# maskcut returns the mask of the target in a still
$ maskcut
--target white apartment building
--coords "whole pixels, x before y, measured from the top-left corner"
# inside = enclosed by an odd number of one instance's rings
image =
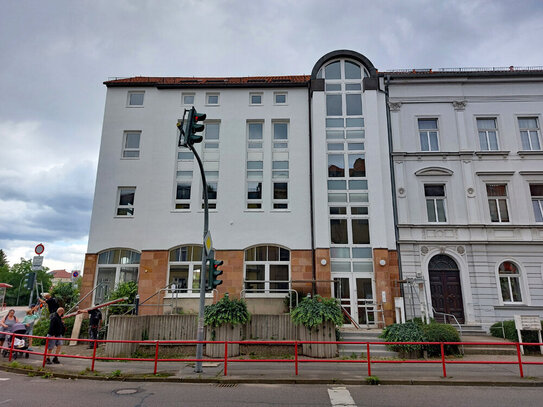
[[[395,299],[405,293],[407,318],[427,308],[430,315],[453,314],[462,322],[487,324],[517,313],[543,313],[543,191],[543,173],[540,120],[543,104],[542,71],[498,71],[378,72],[369,59],[354,51],[338,50],[325,55],[314,66],[310,76],[242,77],[238,78],[138,77],[106,81],[107,93],[94,203],[82,289],[97,304],[121,281],[137,281],[141,300],[151,297],[162,306],[142,308],[142,312],[194,311],[197,306],[203,230],[202,184],[197,163],[189,149],[178,147],[177,121],[190,106],[207,115],[203,142],[196,147],[204,163],[210,200],[210,227],[217,258],[224,261],[223,284],[209,298],[230,294],[245,297],[253,313],[282,313],[288,292],[302,296],[312,291],[337,297],[355,322],[371,325],[384,316],[388,324],[395,320]]]

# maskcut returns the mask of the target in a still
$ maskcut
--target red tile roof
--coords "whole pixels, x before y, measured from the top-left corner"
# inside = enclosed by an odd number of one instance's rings
[[[71,273],[66,271],[67,270],[61,269],[63,270],[54,270],[50,271],[50,274],[52,274],[53,278],[69,279],[71,278]]]
[[[306,75],[294,75],[290,76],[269,76],[247,77],[145,77],[141,76],[126,78],[117,78],[104,82],[107,87],[119,86],[145,86],[168,87],[239,87],[302,86],[306,86],[310,80],[310,76]]]

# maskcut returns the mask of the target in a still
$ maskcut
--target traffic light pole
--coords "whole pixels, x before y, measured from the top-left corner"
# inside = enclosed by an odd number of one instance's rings
[[[206,264],[207,256],[205,252],[206,244],[205,239],[209,229],[208,195],[205,173],[202,162],[198,154],[194,148],[190,143],[187,147],[192,151],[196,158],[200,169],[204,191],[203,193],[204,197],[204,227],[203,236],[202,259],[202,263],[200,273],[200,292],[199,311],[197,333],[196,360],[194,372],[199,373],[203,372],[201,359],[203,358],[203,353],[204,327],[205,292],[206,286]]]

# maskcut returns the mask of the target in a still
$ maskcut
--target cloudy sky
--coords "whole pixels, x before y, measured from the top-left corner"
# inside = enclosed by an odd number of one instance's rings
[[[37,243],[45,243],[45,267],[71,269],[81,268],[86,250],[106,89],[102,82],[111,77],[142,76],[232,76],[309,74],[315,62],[324,54],[335,49],[351,49],[366,55],[378,69],[411,68],[517,66],[543,65],[543,2],[538,0],[501,1],[497,0],[442,1],[432,0],[367,1],[363,0],[171,0],[58,0],[0,0],[0,245],[12,265],[21,257],[30,258]]]

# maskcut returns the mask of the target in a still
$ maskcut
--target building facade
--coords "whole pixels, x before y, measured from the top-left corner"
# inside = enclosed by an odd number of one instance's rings
[[[204,163],[210,202],[210,228],[217,259],[223,260],[223,284],[207,298],[209,302],[227,293],[246,298],[252,313],[284,313],[284,297],[314,293],[338,297],[351,319],[360,324],[391,323],[405,311],[408,316],[454,314],[460,322],[489,324],[517,313],[543,313],[543,186],[543,169],[540,122],[543,103],[540,71],[498,71],[378,72],[368,59],[357,52],[342,50],[329,53],[316,62],[310,76],[231,78],[166,78],[138,77],[108,81],[104,121],[91,226],[82,287],[83,294],[93,291],[88,300],[99,304],[119,282],[138,281],[140,300],[157,305],[142,308],[142,312],[195,312],[197,307],[203,229],[202,184],[196,159],[188,149],[178,146],[177,121],[190,106],[207,115],[203,142],[195,146]]]

